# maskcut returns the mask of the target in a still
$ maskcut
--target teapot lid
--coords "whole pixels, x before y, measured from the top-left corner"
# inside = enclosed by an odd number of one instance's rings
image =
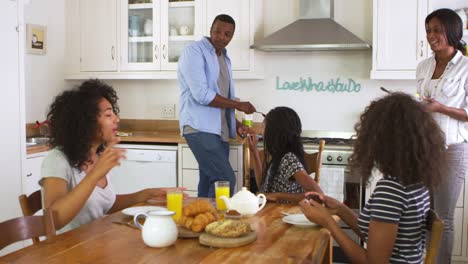
[[[252,200],[255,200],[255,202],[257,198],[256,197],[252,192],[248,191],[246,187],[242,187],[242,189],[234,195],[231,199],[233,199],[240,202]]]

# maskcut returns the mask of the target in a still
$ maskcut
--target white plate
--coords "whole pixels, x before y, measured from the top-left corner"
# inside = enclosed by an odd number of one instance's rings
[[[142,213],[146,213],[153,210],[167,210],[167,208],[158,206],[140,206],[136,207],[130,207],[123,210],[122,209],[122,213],[130,216],[134,216],[137,214]]]
[[[309,221],[305,216],[304,214],[289,214],[291,215],[284,216],[282,219],[283,222],[287,223],[292,224],[299,227],[311,227],[316,226],[318,225],[314,223]]]

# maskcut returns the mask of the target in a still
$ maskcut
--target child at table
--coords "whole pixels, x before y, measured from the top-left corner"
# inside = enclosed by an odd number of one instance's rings
[[[424,110],[422,105],[407,95],[400,93],[394,93],[379,100],[372,102],[361,116],[355,127],[357,134],[351,159],[351,173],[359,173],[363,183],[368,183],[374,166],[382,172],[383,178],[379,180],[369,200],[358,216],[344,204],[330,197],[315,193],[324,203],[325,207],[313,200],[304,200],[300,202],[301,209],[309,220],[329,229],[334,239],[349,258],[351,263],[422,263],[424,254],[426,235],[426,223],[430,206],[429,189],[437,185],[441,178],[445,165],[444,151],[445,151],[444,135],[429,113]],[[362,247],[348,236],[330,216],[336,214],[358,234],[367,244],[367,249]]]
[[[253,158],[255,176],[257,185],[270,201],[293,201],[297,202],[303,199],[305,191],[313,191],[322,192],[319,186],[310,175],[307,174],[303,145],[301,138],[302,127],[300,118],[293,109],[286,107],[277,107],[267,113],[264,121],[265,127],[263,137],[264,141],[264,155],[263,162],[257,147],[258,140],[256,135],[250,134],[248,136],[249,148]]]
[[[162,188],[145,189],[139,192],[125,195],[116,195],[109,181],[110,171],[113,167],[118,166],[124,155],[124,150],[112,148],[120,139],[116,136],[119,120],[118,115],[119,109],[117,103],[118,98],[113,88],[98,80],[88,80],[75,89],[66,91],[56,97],[49,110],[47,118],[50,123],[51,133],[50,145],[54,148],[49,152],[42,165],[40,185],[43,187],[42,192],[44,204],[44,208],[51,208],[55,213],[55,225],[62,232],[69,230],[90,222],[99,217],[147,200],[151,198],[165,198],[166,190]]]

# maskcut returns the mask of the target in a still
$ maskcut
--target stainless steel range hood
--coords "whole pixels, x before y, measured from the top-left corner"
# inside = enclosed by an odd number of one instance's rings
[[[333,20],[333,14],[334,4],[333,0],[326,1],[322,0],[300,0],[300,6],[301,18],[272,34],[254,43],[251,48],[267,51],[305,51],[328,50],[361,50],[370,48],[370,45],[364,42],[342,26],[337,23]]]

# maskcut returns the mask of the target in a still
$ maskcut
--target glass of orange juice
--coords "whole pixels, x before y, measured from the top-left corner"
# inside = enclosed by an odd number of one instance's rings
[[[219,181],[215,182],[215,188],[216,204],[217,210],[222,211],[226,211],[227,209],[227,207],[225,203],[222,199],[220,199],[221,196],[225,196],[228,198],[230,198],[230,186],[229,181]]]
[[[183,194],[182,190],[178,189],[168,189],[167,192],[166,196],[167,200],[167,210],[175,212],[175,213],[172,218],[177,221],[181,215],[182,211],[183,199]]]

